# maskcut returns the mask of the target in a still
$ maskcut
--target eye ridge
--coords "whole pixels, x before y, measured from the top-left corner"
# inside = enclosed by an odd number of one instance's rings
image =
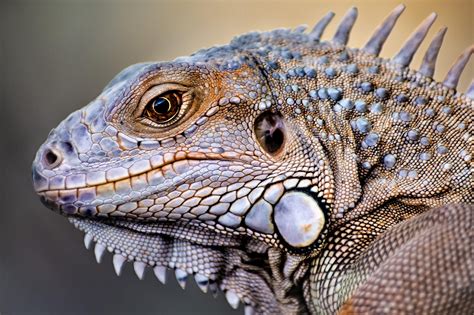
[[[164,123],[168,122],[177,116],[181,107],[182,103],[182,94],[178,91],[169,91],[153,98],[148,102],[145,108],[144,115],[145,116],[156,123]]]

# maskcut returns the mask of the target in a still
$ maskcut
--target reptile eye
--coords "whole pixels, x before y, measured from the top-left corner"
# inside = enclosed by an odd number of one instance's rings
[[[151,120],[157,123],[165,123],[173,119],[179,112],[180,108],[182,104],[182,98],[179,92],[174,91],[172,92],[167,92],[155,97],[148,102],[145,108],[144,115]]]

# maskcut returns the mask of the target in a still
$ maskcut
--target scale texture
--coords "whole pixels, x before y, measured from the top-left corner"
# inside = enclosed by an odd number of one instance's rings
[[[163,284],[169,268],[173,270],[179,284],[184,288],[190,274],[204,292],[222,290],[232,308],[244,303],[246,314],[470,314],[474,308],[474,221],[473,132],[474,83],[463,93],[455,89],[474,47],[467,47],[440,83],[432,78],[446,27],[435,35],[418,71],[410,68],[410,62],[437,16],[433,13],[422,22],[392,59],[377,57],[405,6],[399,5],[387,16],[365,46],[357,49],[346,47],[358,10],[352,7],[342,19],[332,40],[324,41],[320,37],[335,14],[327,13],[310,32],[304,27],[250,33],[235,38],[227,45],[208,48],[170,62],[151,62],[132,65],[118,74],[90,104],[72,114],[52,130],[33,162],[33,182],[40,199],[47,207],[69,218],[75,227],[85,232],[85,246],[93,245],[98,263],[106,251],[113,253],[113,266],[119,276],[125,262],[131,262],[139,279],[150,269]]]

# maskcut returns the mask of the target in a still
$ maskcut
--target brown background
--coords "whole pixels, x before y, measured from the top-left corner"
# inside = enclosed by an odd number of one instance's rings
[[[312,25],[330,9],[338,14],[326,33],[325,39],[331,37],[340,18],[351,5],[359,6],[359,18],[355,25],[349,45],[356,48],[363,45],[377,25],[399,1],[262,1],[2,1],[0,5],[1,50],[0,54],[1,156],[0,269],[0,310],[1,314],[34,313],[134,313],[143,314],[218,313],[231,312],[222,295],[215,301],[210,294],[204,296],[190,280],[186,291],[182,291],[171,274],[167,286],[160,285],[149,271],[143,281],[137,280],[130,265],[121,278],[115,276],[109,254],[99,266],[94,261],[93,252],[83,249],[82,235],[63,218],[42,207],[31,188],[30,165],[36,150],[51,129],[69,113],[91,101],[118,71],[130,64],[146,60],[164,60],[188,54],[202,47],[226,43],[235,35],[252,30],[266,30],[278,27],[294,27],[300,24]],[[411,31],[433,10],[439,13],[438,20],[429,34],[430,39],[442,25],[450,26],[441,51],[436,79],[442,79],[449,66],[466,47],[474,42],[473,26],[474,4],[473,0],[457,1],[421,1],[403,1],[408,6],[381,54],[385,57],[394,55]],[[461,90],[465,89],[473,75],[473,61],[462,77]],[[423,53],[418,53],[413,64],[418,67]],[[426,50],[428,39],[420,51]]]

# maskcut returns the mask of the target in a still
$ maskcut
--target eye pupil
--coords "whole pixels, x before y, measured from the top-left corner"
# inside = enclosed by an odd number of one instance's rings
[[[155,99],[153,103],[153,109],[159,114],[164,114],[168,113],[171,109],[171,105],[170,101],[166,98],[162,97],[159,97]]]
[[[158,96],[150,100],[147,105],[145,109],[144,114],[147,118],[157,123],[165,123],[169,122],[179,114],[180,108],[182,104],[182,97],[181,93],[172,91]]]

